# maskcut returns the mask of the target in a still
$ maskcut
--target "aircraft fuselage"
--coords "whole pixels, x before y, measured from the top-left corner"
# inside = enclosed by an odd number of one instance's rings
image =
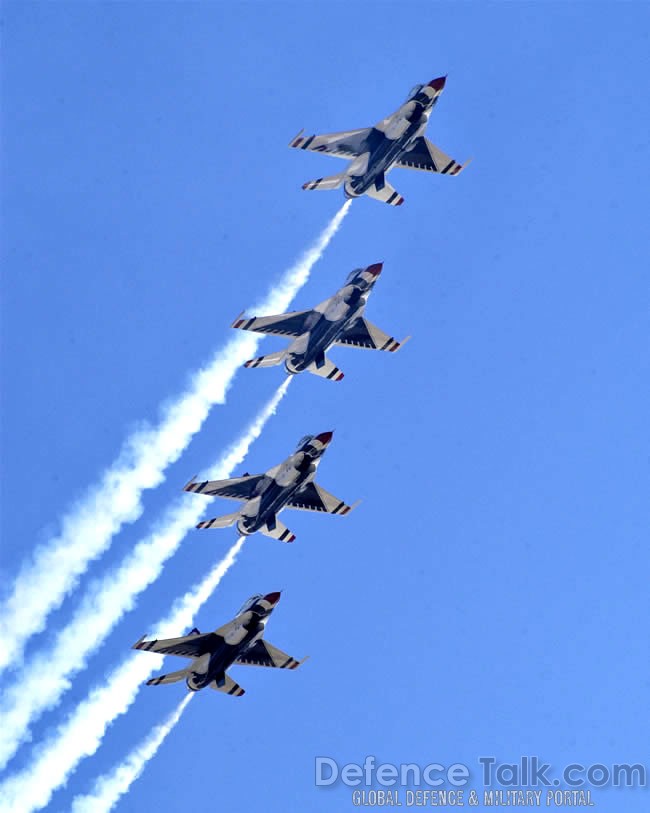
[[[197,691],[204,688],[213,681],[222,686],[226,670],[233,664],[238,657],[263,636],[265,625],[265,618],[252,611],[247,611],[235,619],[225,636],[222,643],[218,638],[215,650],[195,659],[186,681],[188,689],[192,691]]]
[[[281,464],[274,477],[269,476],[267,481],[263,484],[259,495],[246,503],[237,522],[237,528],[241,535],[251,535],[267,524],[271,528],[275,528],[275,519],[277,515],[300,489],[314,479],[316,472],[318,461],[304,451],[298,451]]]
[[[431,106],[416,98],[410,100],[384,122],[383,129],[373,127],[366,140],[364,153],[350,164],[347,170],[347,178],[344,184],[344,192],[347,198],[359,197],[374,185],[379,189],[383,188],[385,175],[399,159],[414,143],[416,139],[424,133],[428,122]]]
[[[316,320],[307,333],[297,338],[288,348],[285,366],[288,373],[293,374],[302,372],[315,363],[317,367],[322,367],[325,362],[325,354],[329,348],[351,325],[363,312],[367,299],[366,294],[354,285],[348,285],[341,289],[328,303],[324,313],[314,313]]]

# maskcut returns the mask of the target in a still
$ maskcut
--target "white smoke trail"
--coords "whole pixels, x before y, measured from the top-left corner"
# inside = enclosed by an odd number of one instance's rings
[[[109,773],[97,779],[90,794],[76,796],[73,800],[70,813],[108,813],[139,777],[149,761],[154,757],[162,744],[179,720],[193,694],[188,694],[181,702],[165,722],[155,727],[145,741],[136,747],[131,754]]]
[[[77,706],[69,716],[42,745],[32,763],[0,784],[0,813],[31,813],[47,805],[53,793],[66,784],[69,777],[82,759],[96,752],[109,725],[119,716],[125,713],[134,701],[143,682],[160,667],[164,656],[140,652],[127,658]],[[193,623],[193,618],[234,563],[247,537],[240,537],[221,561],[217,563],[204,579],[175,603],[169,616],[159,624],[154,633],[155,637],[177,636]]]
[[[178,548],[188,531],[196,525],[208,504],[205,499],[189,494],[183,496],[168,510],[156,529],[133,548],[122,563],[87,591],[71,620],[57,635],[52,645],[29,660],[14,685],[0,695],[0,770],[4,767],[23,742],[29,738],[29,725],[45,711],[56,705],[65,691],[71,687],[73,676],[87,665],[88,657],[97,650],[123,615],[134,607],[138,595],[158,578],[166,561]],[[252,443],[258,438],[269,419],[274,415],[292,379],[287,378],[238,439],[209,471],[208,477],[219,479],[231,476],[233,469],[243,461]]]
[[[30,561],[24,564],[15,581],[11,592],[0,605],[0,671],[10,666],[20,667],[24,643],[32,635],[44,629],[46,616],[63,602],[64,598],[76,585],[89,563],[106,550],[112,538],[124,524],[137,520],[142,512],[141,496],[143,491],[157,486],[163,481],[166,468],[176,461],[205,420],[212,405],[225,402],[227,391],[239,367],[256,352],[259,339],[254,334],[242,332],[230,340],[208,365],[193,375],[189,388],[166,408],[158,426],[137,432],[126,441],[117,460],[103,475],[100,481],[61,519],[61,532],[36,549]],[[261,313],[283,312],[307,280],[312,269],[338,230],[349,208],[347,200],[312,246],[281,278],[257,309]]]

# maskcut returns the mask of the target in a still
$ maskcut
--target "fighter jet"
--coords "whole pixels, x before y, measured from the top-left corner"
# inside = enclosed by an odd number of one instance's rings
[[[294,542],[295,536],[276,516],[285,508],[347,515],[356,505],[350,506],[313,482],[320,460],[332,438],[333,432],[325,432],[317,435],[307,435],[301,439],[294,453],[282,463],[263,474],[255,475],[246,474],[242,477],[224,480],[196,482],[194,478],[184,487],[185,491],[243,501],[244,505],[236,512],[199,523],[196,527],[200,529],[227,527],[235,524],[240,535],[249,535],[258,532],[287,543]]]
[[[227,675],[226,671],[232,664],[243,664],[286,669],[295,669],[306,660],[298,661],[270,644],[263,640],[266,623],[280,599],[280,591],[264,595],[255,595],[246,601],[233,620],[213,632],[201,634],[195,627],[187,636],[169,639],[147,641],[144,636],[131,648],[155,653],[176,655],[192,659],[190,664],[184,669],[155,677],[147,681],[145,685],[156,685],[174,683],[185,679],[188,690],[194,692],[207,687],[235,696],[242,696],[246,691]]]
[[[367,301],[382,269],[382,263],[352,271],[348,276],[345,285],[333,296],[318,305],[312,310],[288,313],[275,316],[244,318],[238,317],[231,327],[261,333],[295,337],[287,349],[246,361],[245,367],[268,367],[278,365],[283,362],[287,372],[292,375],[305,371],[335,381],[340,381],[345,374],[324,355],[332,345],[349,345],[369,349],[396,352],[410,337],[399,342],[362,317]]]
[[[372,127],[329,134],[302,136],[302,130],[290,143],[290,147],[318,152],[352,160],[347,169],[338,174],[306,182],[302,188],[308,190],[330,190],[343,186],[346,198],[355,198],[364,194],[394,206],[400,206],[405,200],[386,180],[386,173],[394,167],[400,167],[456,176],[469,162],[462,166],[443,152],[424,137],[430,114],[445,85],[446,77],[439,77],[424,85],[417,85],[412,89],[403,105],[395,112]]]

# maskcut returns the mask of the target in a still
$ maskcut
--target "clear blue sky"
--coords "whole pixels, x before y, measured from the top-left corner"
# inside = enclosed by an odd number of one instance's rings
[[[279,463],[305,432],[337,430],[318,479],[328,490],[363,505],[347,519],[288,512],[281,517],[299,537],[291,547],[256,536],[196,620],[201,629],[221,626],[251,593],[285,590],[266,634],[273,644],[311,661],[295,674],[240,668],[233,675],[248,691],[241,702],[206,692],[195,698],[177,727],[119,809],[172,811],[209,803],[227,811],[352,810],[348,788],[315,789],[314,755],[361,763],[368,753],[383,761],[475,764],[485,754],[510,762],[532,753],[553,764],[642,761],[647,757],[648,659],[648,192],[650,185],[647,102],[650,6],[644,3],[251,3],[2,4],[2,580],[9,584],[20,564],[115,456],[129,431],[182,389],[188,377],[229,337],[229,324],[305,249],[343,202],[339,193],[303,193],[301,183],[343,168],[335,159],[288,150],[287,142],[302,127],[320,133],[371,125],[397,107],[413,84],[449,74],[427,135],[447,153],[474,163],[457,179],[396,170],[389,179],[407,201],[398,209],[359,199],[295,305],[306,309],[332,293],[353,267],[384,261],[384,272],[367,309],[369,318],[395,336],[414,335],[398,356],[337,350],[334,358],[347,375],[339,386],[301,376],[244,465],[252,473]],[[234,531],[194,532],[80,677],[59,711],[44,716],[35,731],[38,739],[123,657],[128,648],[234,542]],[[217,407],[160,489],[146,495],[144,518],[124,531],[88,575],[98,577],[139,540],[192,474],[210,464],[283,380],[277,369],[240,372],[226,407]],[[85,761],[49,807],[60,810],[114,764],[177,704],[183,688],[142,691],[134,708],[112,727],[96,757]],[[648,810],[648,793],[607,790],[596,794],[601,813]],[[50,632],[66,622],[75,598],[50,618]],[[27,765],[31,750],[25,747],[12,766]]]

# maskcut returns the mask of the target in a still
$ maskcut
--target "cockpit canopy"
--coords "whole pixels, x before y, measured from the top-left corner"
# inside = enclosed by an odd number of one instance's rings
[[[239,615],[250,609],[253,606],[263,597],[261,594],[255,594],[245,601],[239,610],[237,615]]]
[[[297,445],[298,449],[302,448],[305,444],[312,440],[314,436],[312,435],[304,435],[300,440]]]
[[[354,270],[347,276],[346,280],[346,284],[351,283],[358,275],[363,269],[358,268]]]
[[[408,95],[407,99],[411,99],[423,88],[423,84],[416,84],[411,90]]]

